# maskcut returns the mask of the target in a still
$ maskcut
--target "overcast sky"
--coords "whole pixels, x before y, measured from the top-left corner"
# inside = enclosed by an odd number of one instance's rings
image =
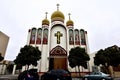
[[[14,60],[18,54],[21,47],[23,47],[26,43],[27,41],[28,29],[30,29],[33,27],[37,27],[35,28],[41,27],[41,22],[45,17],[45,12],[48,12],[48,18],[50,21],[51,15],[57,9],[56,4],[60,4],[59,10],[64,13],[65,17],[65,21],[69,20],[68,19],[68,13],[71,13],[71,18],[74,22],[74,28],[81,29],[81,28],[87,31],[88,33],[88,39],[89,43],[90,53],[92,53],[99,50],[99,49],[103,49],[113,45],[117,45],[120,46],[120,0],[0,0],[0,31],[1,31],[8,35],[10,38],[6,53],[5,59],[8,60]]]

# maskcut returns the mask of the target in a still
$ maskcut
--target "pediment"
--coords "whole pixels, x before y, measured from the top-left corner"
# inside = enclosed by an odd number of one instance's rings
[[[58,45],[59,46],[57,46],[50,51],[50,56],[67,56],[67,53],[65,49]]]

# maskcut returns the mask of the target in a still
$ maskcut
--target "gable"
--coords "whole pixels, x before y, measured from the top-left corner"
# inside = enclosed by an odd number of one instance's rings
[[[50,51],[50,56],[67,56],[67,53],[65,49],[58,45],[59,46],[57,46]]]

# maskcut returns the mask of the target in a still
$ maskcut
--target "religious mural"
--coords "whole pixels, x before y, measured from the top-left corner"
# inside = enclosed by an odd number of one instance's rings
[[[37,31],[37,35],[36,44],[41,44],[42,31],[42,29],[40,27]]]
[[[66,50],[60,46],[59,45],[57,46],[50,51],[50,56],[66,56],[67,54]]]
[[[35,44],[36,31],[36,28],[32,28],[31,32],[30,43],[31,44]]]
[[[48,29],[44,29],[43,34],[43,44],[48,44]]]
[[[81,43],[82,45],[86,45],[85,32],[82,28],[80,31],[81,39]]]
[[[76,45],[80,45],[79,31],[76,29],[75,30],[75,43]]]
[[[72,45],[74,44],[74,39],[73,30],[71,28],[69,31],[69,44]]]

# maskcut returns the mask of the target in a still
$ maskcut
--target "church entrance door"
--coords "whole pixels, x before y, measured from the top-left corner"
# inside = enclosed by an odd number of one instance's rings
[[[49,67],[50,71],[52,69],[67,69],[67,56],[66,52],[62,47],[58,46],[56,47],[52,50],[51,51],[50,56]]]
[[[67,69],[67,59],[65,58],[50,58],[50,64],[49,62],[50,68],[51,69]]]

